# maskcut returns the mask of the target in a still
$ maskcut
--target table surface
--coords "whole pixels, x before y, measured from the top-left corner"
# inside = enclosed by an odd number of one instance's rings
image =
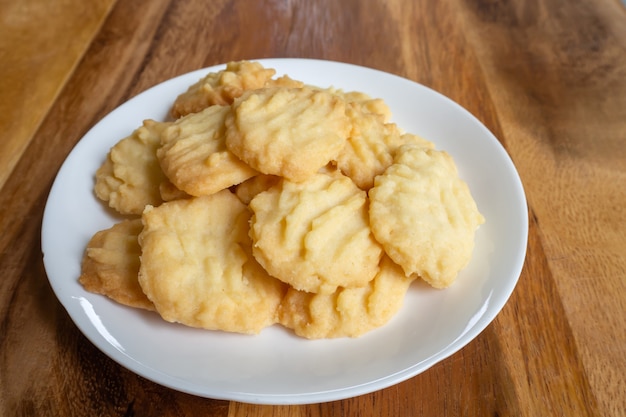
[[[249,416],[459,416],[626,416],[626,10],[619,0],[564,1],[362,0],[279,1],[69,0],[0,0],[0,319],[0,415]],[[89,128],[118,105],[157,83],[192,70],[236,60],[274,57],[314,58],[346,62],[382,70],[419,82],[453,99],[474,114],[501,141],[519,171],[528,198],[529,236],[527,256],[517,288],[500,314],[472,343],[420,375],[380,391],[350,399],[310,405],[264,406],[195,397],[157,385],[121,367],[95,348],[77,329],[52,292],[43,266],[40,236],[43,210],[52,182],[66,156]]]

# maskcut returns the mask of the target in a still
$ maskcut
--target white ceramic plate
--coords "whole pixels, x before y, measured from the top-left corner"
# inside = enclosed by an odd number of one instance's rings
[[[174,98],[207,73],[224,68],[219,66],[192,72],[160,84],[126,102],[95,125],[74,148],[60,170],[51,190],[43,218],[42,243],[45,267],[54,292],[80,330],[106,355],[137,374],[170,388],[204,397],[268,404],[296,404],[321,402],[351,397],[385,388],[416,375],[456,352],[477,336],[494,318],[504,305],[515,287],[525,258],[528,230],[526,200],[520,180],[512,162],[496,138],[475,118],[460,106],[440,94],[409,80],[375,70],[342,63],[299,59],[268,59],[260,63],[313,85],[361,91],[385,100],[393,112],[393,121],[405,130],[425,137],[453,156],[487,222],[478,229],[473,259],[451,288],[441,291],[433,290],[424,285],[414,284],[407,295],[403,309],[385,326],[359,338],[311,341],[298,338],[278,326],[265,329],[258,337],[201,330],[164,322],[155,314],[124,307],[104,297],[86,292],[77,281],[85,245],[96,231],[110,227],[118,219],[95,198],[92,191],[95,171],[102,163],[110,147],[129,134],[147,118],[164,120]]]

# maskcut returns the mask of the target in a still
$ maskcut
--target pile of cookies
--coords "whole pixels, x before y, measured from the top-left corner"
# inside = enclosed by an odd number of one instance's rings
[[[471,258],[475,231],[484,220],[450,156],[426,140],[404,131],[390,121],[391,113],[385,102],[362,93],[308,86],[254,62],[231,62],[222,70],[209,73],[174,100],[169,121],[146,120],[131,134],[112,147],[96,174],[95,195],[127,219],[95,234],[86,247],[79,280],[86,290],[105,295],[124,305],[156,311],[164,320],[206,329],[253,334],[278,323],[307,338],[357,337],[388,322],[400,308],[412,280],[422,279],[437,289],[449,286]]]

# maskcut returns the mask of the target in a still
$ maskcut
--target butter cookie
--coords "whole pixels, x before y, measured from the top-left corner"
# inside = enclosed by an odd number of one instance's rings
[[[153,120],[145,120],[142,126],[138,128],[129,136],[121,140],[111,148],[104,163],[97,171],[94,192],[98,198],[108,203],[110,207],[122,214],[129,214],[140,215],[146,205],[159,205],[162,201],[159,189],[159,184],[166,180],[156,156],[156,151],[160,144],[160,133],[170,124],[166,122],[157,122]]]
[[[165,320],[201,328],[251,334],[255,334],[277,321],[277,308],[286,290],[285,285],[265,272],[252,256],[248,228],[250,213],[246,206],[227,189],[211,195],[167,202],[158,207],[147,207],[142,217],[143,229],[138,239],[142,250],[139,282],[144,292],[154,304],[157,311]]]
[[[250,225],[250,235],[253,241],[253,255],[271,275],[299,290],[317,293],[332,293],[340,286],[364,286],[376,275],[383,248],[373,238],[369,225],[366,196],[349,178],[336,171],[332,174],[319,173],[300,184],[284,180],[277,185],[254,196],[249,206],[253,213]]]
[[[87,291],[104,295],[124,305],[149,310],[154,310],[154,306],[144,293],[138,281],[138,275],[140,267],[140,254],[141,250],[138,240],[138,236],[142,229],[141,218],[130,220],[125,220],[112,226],[111,228],[97,232],[88,242],[82,262],[82,268],[79,281]]]
[[[350,122],[345,113],[345,103],[341,98],[327,92],[309,88],[267,88],[247,92],[235,100],[232,106],[233,111],[227,118],[226,145],[228,149],[253,168],[264,174],[281,176],[293,181],[302,181],[313,175],[320,169],[336,158],[344,145],[350,130]]]
[[[405,295],[414,278],[406,277],[402,269],[391,261],[388,257],[384,256],[381,261],[380,269],[374,279],[364,286],[360,287],[340,287],[332,294],[317,294],[300,291],[290,288],[282,302],[279,311],[279,320],[282,325],[293,330],[299,336],[311,339],[347,337],[358,337],[387,323],[402,307]]]
[[[231,111],[229,106],[214,105],[196,113],[190,114],[179,119],[166,128],[161,135],[161,146],[156,152],[161,168],[171,183],[180,190],[190,195],[197,196],[212,194],[240,183],[258,173],[240,160],[227,149],[225,143],[225,118]]]
[[[452,159],[447,153],[414,145],[405,145],[399,149],[392,165],[376,178],[374,187],[370,191],[370,221],[373,234],[382,245],[391,259],[402,267],[407,275],[417,274],[436,289],[448,287],[470,260],[474,245],[474,237],[477,227],[485,220],[479,212],[466,183],[459,178],[457,169]]]

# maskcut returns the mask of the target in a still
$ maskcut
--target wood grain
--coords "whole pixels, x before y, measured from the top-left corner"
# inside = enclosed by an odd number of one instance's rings
[[[87,2],[72,0],[50,2],[46,0],[23,0],[19,1],[1,0],[0,5],[0,70],[0,91],[3,97],[0,103],[0,166],[5,167],[0,174],[0,187],[6,180],[8,175],[17,162],[67,79],[96,34],[114,2],[113,0],[99,0]]]
[[[71,415],[272,417],[367,416],[625,416],[626,411],[626,297],[626,147],[626,13],[622,4],[614,0],[571,2],[563,0],[442,0],[337,1],[273,0],[260,1],[142,0],[49,3],[33,0],[17,3],[0,0],[0,92],[0,180],[0,415],[31,416]],[[48,283],[41,258],[40,235],[42,215],[49,188],[63,160],[86,131],[119,104],[159,82],[188,71],[233,60],[267,57],[319,58],[354,63],[401,75],[434,88],[467,108],[501,140],[519,170],[528,197],[530,225],[527,259],[517,288],[496,320],[464,349],[416,377],[374,393],[340,401],[298,406],[263,406],[201,398],[170,390],[131,373],[105,356],[81,334],[56,299]],[[69,39],[71,44],[59,54],[50,51]]]
[[[531,7],[527,4],[478,6],[473,2],[462,3],[466,27],[481,26],[481,31],[468,31],[474,49],[488,78],[492,81],[488,86],[512,156],[520,171],[531,206],[538,222],[549,269],[552,275],[577,347],[584,363],[602,416],[626,410],[626,344],[626,324],[623,314],[610,314],[626,310],[626,208],[620,203],[626,200],[626,32],[624,8],[616,2],[581,3],[574,7],[564,7],[564,1],[541,2],[541,7]],[[612,334],[611,348],[607,346],[606,334]]]

